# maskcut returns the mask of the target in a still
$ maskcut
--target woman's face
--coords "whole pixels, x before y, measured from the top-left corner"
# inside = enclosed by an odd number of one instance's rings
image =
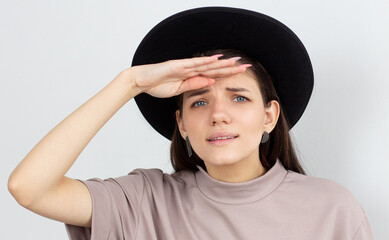
[[[216,79],[216,82],[210,86],[203,88],[186,92],[183,94],[183,110],[182,119],[179,118],[179,111],[176,112],[176,117],[180,130],[181,136],[184,138],[188,136],[193,149],[200,158],[203,159],[206,165],[226,165],[238,163],[240,161],[259,161],[259,145],[264,131],[271,132],[277,121],[279,112],[277,102],[272,100],[270,108],[265,108],[257,81],[253,77],[246,73],[240,73],[229,77]],[[228,139],[213,139],[218,136],[230,137]]]

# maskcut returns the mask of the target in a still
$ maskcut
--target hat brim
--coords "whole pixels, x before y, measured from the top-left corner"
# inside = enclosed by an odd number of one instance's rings
[[[184,11],[173,15],[162,21],[149,31],[138,47],[133,57],[132,66],[162,62],[173,59],[189,58],[195,53],[213,49],[236,49],[242,51],[262,64],[273,78],[275,87],[281,102],[280,103],[285,113],[290,129],[295,125],[302,115],[309,101],[313,88],[313,71],[310,59],[304,46],[297,36],[286,26],[277,20],[266,15],[250,10],[226,7],[203,7]],[[156,98],[142,92],[134,98],[142,114],[155,130],[170,140],[175,127],[175,118],[176,104],[174,97],[168,98]]]

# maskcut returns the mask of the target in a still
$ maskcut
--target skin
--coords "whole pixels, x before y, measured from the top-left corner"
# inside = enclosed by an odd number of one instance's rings
[[[176,111],[176,120],[178,124],[181,135],[184,139],[188,135],[192,148],[200,158],[204,160],[207,171],[210,176],[220,181],[233,183],[249,181],[263,175],[267,172],[262,165],[259,156],[259,146],[264,131],[271,132],[274,128],[277,122],[279,115],[280,107],[277,101],[271,101],[270,106],[265,107],[263,102],[258,83],[252,76],[244,72],[232,76],[217,78],[215,83],[211,85],[184,93],[183,98],[183,109],[182,120],[179,116],[179,110]],[[228,144],[221,146],[216,146],[211,144],[206,140],[212,133],[225,131],[240,135]],[[190,94],[207,88],[209,92],[187,98]],[[227,87],[232,88],[246,88],[248,91],[233,92],[226,90]]]

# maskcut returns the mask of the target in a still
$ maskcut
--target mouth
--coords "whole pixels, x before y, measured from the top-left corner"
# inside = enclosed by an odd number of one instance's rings
[[[238,135],[236,136],[229,136],[221,137],[217,137],[210,139],[209,139],[206,141],[212,142],[217,141],[221,141],[225,140],[234,139],[238,137]]]
[[[235,141],[239,136],[239,135],[235,136],[229,136],[221,137],[217,137],[207,140],[208,142],[209,143],[214,146],[221,146],[226,145]]]

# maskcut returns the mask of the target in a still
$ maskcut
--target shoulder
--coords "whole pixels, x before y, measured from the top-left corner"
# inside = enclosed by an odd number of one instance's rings
[[[153,186],[151,187],[155,188],[159,187],[164,188],[183,185],[187,185],[195,182],[194,172],[186,170],[174,173],[167,173],[158,168],[151,168],[147,169],[143,168],[137,168],[128,174],[128,176],[138,176],[138,178],[142,178],[145,185]]]
[[[343,195],[345,197],[351,197],[351,192],[345,187],[337,182],[333,180],[319,177],[309,176],[294,172],[295,171],[287,170],[288,173],[285,179],[284,183],[292,186],[298,190],[305,191],[309,191],[310,193],[317,194],[323,193],[330,194],[333,196]]]
[[[345,218],[352,219],[358,222],[362,220],[364,216],[364,211],[361,205],[349,189],[333,180],[319,177],[309,176],[298,173],[288,170],[288,173],[284,181],[284,187],[291,189],[293,195],[297,195],[305,200],[310,202],[313,206],[322,208],[331,213],[338,215]]]
[[[283,183],[293,188],[296,192],[308,194],[313,197],[318,197],[326,199],[330,201],[347,204],[357,205],[356,207],[360,206],[359,205],[351,191],[342,185],[337,182],[333,180],[319,177],[309,176],[298,173],[288,170],[288,173]]]
[[[141,201],[143,196],[152,197],[157,197],[161,200],[168,193],[178,192],[183,193],[184,191],[192,189],[196,187],[196,183],[194,173],[187,170],[171,174],[163,172],[161,169],[155,168],[146,169],[144,168],[137,168],[125,175],[113,178],[102,179],[98,178],[92,178],[85,181],[81,180],[87,186],[94,197],[92,198],[99,198],[104,197],[106,200],[110,196],[117,198],[125,196],[135,202]]]

